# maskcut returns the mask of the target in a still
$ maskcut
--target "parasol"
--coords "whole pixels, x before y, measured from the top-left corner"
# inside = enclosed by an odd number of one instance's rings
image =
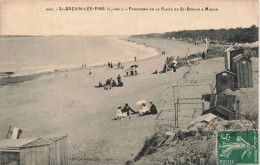
[[[138,67],[138,65],[134,64],[136,65],[132,65],[131,68],[136,67]]]
[[[142,105],[143,103],[147,103],[147,101],[143,100],[138,100],[136,103],[136,105]]]

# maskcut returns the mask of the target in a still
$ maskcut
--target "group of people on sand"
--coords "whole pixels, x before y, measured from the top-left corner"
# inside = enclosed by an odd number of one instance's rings
[[[124,69],[124,67],[120,61],[118,61],[117,65],[116,63],[117,69]],[[107,66],[109,67],[107,68],[113,68],[113,63],[112,62],[108,62]]]
[[[159,72],[160,73],[166,73],[168,71],[176,72],[177,66],[178,61],[177,63],[177,61],[179,57],[178,57],[176,61],[172,55],[171,57],[167,57],[165,61],[165,63],[162,71]],[[152,74],[158,74],[158,72],[156,69]]]
[[[168,71],[171,71],[176,72],[177,61],[175,60],[173,56],[169,57],[167,57],[165,61],[164,67],[162,71],[162,73],[164,73]]]
[[[123,81],[122,83],[120,74],[118,74],[117,79],[118,84],[117,82],[116,84],[116,81],[111,78],[106,80],[106,83],[104,84],[103,85],[100,81],[99,84],[96,86],[94,87],[99,88],[103,87],[105,90],[112,89],[112,87],[122,87],[123,85]]]
[[[108,62],[108,68],[113,68],[113,66],[112,62]]]
[[[128,104],[129,103],[125,103],[125,106],[124,107],[118,106],[116,110],[116,116],[115,120],[123,119],[124,118],[129,116],[130,119],[130,112],[131,110],[132,114],[138,114],[139,116],[150,115],[150,114],[152,115],[157,114],[157,109],[155,105],[154,105],[152,101],[150,101],[150,110],[147,106],[146,103],[142,103],[142,107],[139,111],[139,112],[134,111]]]
[[[124,67],[120,61],[119,60],[117,65],[118,69],[124,69]]]
[[[138,67],[137,65],[134,65],[132,66],[128,69],[125,70],[125,77],[133,76],[137,76],[138,74],[137,66]]]

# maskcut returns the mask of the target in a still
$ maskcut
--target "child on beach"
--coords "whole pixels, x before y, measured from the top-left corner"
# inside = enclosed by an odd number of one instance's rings
[[[117,110],[116,117],[117,115],[117,119],[121,119],[123,116],[123,114],[121,110],[121,106],[118,106],[116,112]]]

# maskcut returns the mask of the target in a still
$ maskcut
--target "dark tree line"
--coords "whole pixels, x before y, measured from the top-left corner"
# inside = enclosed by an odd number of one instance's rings
[[[212,41],[215,41],[221,43],[225,42],[229,42],[234,43],[232,42],[243,43],[251,43],[257,41],[258,41],[258,29],[259,28],[254,25],[253,25],[249,28],[240,28],[242,27],[227,29],[220,29],[216,30],[212,29],[208,30],[186,30],[174,32],[158,33],[154,33],[142,35],[136,35],[131,37],[148,38],[171,39],[173,38],[178,39],[188,40],[197,41],[201,41],[207,38]]]

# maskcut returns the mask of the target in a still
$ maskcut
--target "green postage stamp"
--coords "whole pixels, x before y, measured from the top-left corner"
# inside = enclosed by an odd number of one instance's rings
[[[225,165],[234,164],[258,164],[258,132],[254,130],[249,130],[251,131],[217,131],[217,164],[222,165],[227,164]]]

